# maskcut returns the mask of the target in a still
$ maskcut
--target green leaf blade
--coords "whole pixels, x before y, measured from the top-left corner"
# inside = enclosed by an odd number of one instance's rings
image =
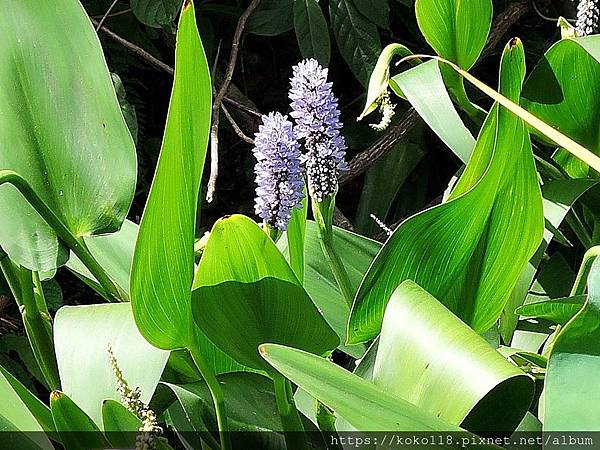
[[[161,153],[147,204],[141,222],[135,249],[130,286],[131,301],[136,322],[145,338],[158,348],[173,349],[187,346],[194,335],[189,301],[193,277],[194,257],[193,249],[198,195],[205,158],[211,117],[212,91],[208,65],[195,23],[193,3],[187,2],[181,15],[176,48],[175,77]]]

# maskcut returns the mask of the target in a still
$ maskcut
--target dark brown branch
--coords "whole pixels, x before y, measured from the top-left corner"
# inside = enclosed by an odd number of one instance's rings
[[[364,151],[354,157],[349,163],[349,170],[340,174],[339,182],[343,185],[365,172],[377,160],[391,150],[394,144],[411,130],[419,122],[419,116],[413,108],[410,108],[408,112],[402,117],[399,123],[392,127],[374,143]],[[529,3],[525,1],[520,1],[509,5],[496,19],[493,24],[487,44],[483,52],[484,56],[490,53],[498,44],[509,29],[519,19],[529,10]]]
[[[209,181],[208,182],[206,199],[209,203],[212,202],[216,186],[218,175],[219,164],[218,157],[218,140],[219,114],[222,103],[231,83],[237,60],[241,38],[247,21],[254,10],[258,7],[260,0],[252,0],[249,6],[239,18],[233,38],[231,51],[225,77],[213,103],[213,108],[212,121],[210,135],[211,139],[210,148],[211,160]]]
[[[235,121],[223,103],[221,106],[222,110],[237,136],[244,141],[252,145],[254,144],[254,140],[246,135]]]

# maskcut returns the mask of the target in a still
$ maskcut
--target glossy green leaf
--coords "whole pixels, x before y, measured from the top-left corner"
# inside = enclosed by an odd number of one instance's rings
[[[34,190],[76,237],[117,231],[125,218],[134,194],[136,178],[136,158],[134,144],[122,115],[97,36],[79,1],[11,0],[3,4],[5,11],[0,17],[0,33],[4,37],[0,52],[0,101],[3,106],[0,124],[0,169],[11,169],[24,177]],[[0,210],[6,212],[0,222],[0,244],[13,261],[30,269],[41,271],[51,270],[65,263],[68,257],[68,251],[45,221],[13,187],[5,185],[0,188]]]
[[[130,294],[135,320],[143,336],[156,347],[167,349],[185,347],[193,340],[194,328],[191,313],[190,299],[194,265],[194,244],[198,197],[205,158],[210,124],[212,97],[210,74],[203,48],[196,28],[193,5],[189,1],[185,6],[180,18],[176,48],[174,82],[162,147],[157,168],[140,226],[134,254],[130,286]]]
[[[376,26],[362,15],[351,0],[329,0],[329,10],[332,29],[339,48],[343,57],[358,80],[366,86],[381,51],[381,45],[378,31]]]
[[[126,220],[123,224],[121,230],[116,233],[98,236],[93,236],[85,237],[84,240],[90,252],[96,259],[109,276],[119,287],[124,293],[129,294],[129,281],[135,244],[138,232],[138,225],[133,222]],[[66,266],[76,274],[89,285],[99,292],[105,294],[97,281],[81,261],[72,253]]]
[[[285,241],[281,238],[280,242],[286,242],[288,246],[289,256],[288,260],[293,271],[300,282],[304,283],[304,276],[306,268],[306,261],[305,248],[307,221],[308,199],[306,195],[302,201],[302,207],[293,209],[286,233],[286,237]]]
[[[233,215],[216,222],[212,230],[195,277],[192,304],[195,321],[208,338],[226,353],[242,364],[257,369],[271,369],[258,354],[258,346],[266,341],[291,345],[322,355],[334,349],[339,343],[338,337],[322,316],[269,236],[253,221],[245,216]]]
[[[46,407],[30,393],[11,375],[0,367],[0,397],[2,400],[0,403],[0,432],[32,432],[27,434],[17,433],[23,437],[23,441],[18,444],[25,450],[36,450],[40,449],[49,450],[53,448],[45,434],[41,431],[48,431],[48,425],[42,426],[41,422],[48,424],[49,412],[47,407]]]
[[[592,187],[596,185],[597,181],[585,179],[568,179],[566,180],[552,180],[545,182],[542,188],[544,216],[546,223],[543,240],[537,251],[523,271],[500,317],[499,328],[504,343],[510,343],[518,322],[519,316],[515,313],[515,309],[522,305],[526,300],[528,292],[531,286],[545,250],[555,235],[550,228],[558,229],[567,214],[575,202]]]
[[[467,163],[475,146],[475,140],[470,132],[466,127],[458,114],[446,89],[439,66],[437,61],[428,61],[393,77],[390,84],[397,94],[403,94],[423,119],[445,144],[460,158],[463,163]]]
[[[262,36],[276,36],[292,30],[294,23],[293,4],[294,0],[261,0],[259,6],[250,16],[247,21],[245,30],[249,33],[256,34]]]
[[[372,22],[382,28],[386,29],[390,29],[389,19],[390,11],[389,0],[354,0],[353,2],[359,12]]]
[[[11,390],[17,395],[21,403],[25,405],[27,409],[35,418],[44,431],[50,433],[55,432],[54,424],[52,418],[51,413],[48,407],[24,386],[18,380],[2,367],[0,367],[0,376],[3,392],[2,397],[8,399],[12,394],[7,393]],[[11,402],[7,402],[6,405],[12,407],[15,405]]]
[[[400,398],[387,393],[382,389],[327,360],[297,349],[274,344],[265,344],[260,347],[261,355],[282,374],[300,387],[332,409],[359,431],[461,431],[458,427],[444,421]]]
[[[597,431],[600,423],[600,394],[596,375],[600,370],[600,259],[595,260],[588,278],[588,298],[582,309],[559,331],[554,341],[548,362],[545,387],[543,431]]]
[[[600,53],[600,36],[596,35],[575,39],[562,39],[550,48],[532,72],[525,85],[523,93],[523,106],[533,114],[596,154],[600,154],[600,104],[597,100],[600,95],[600,62],[593,52]],[[558,157],[572,177],[586,177],[588,172],[588,167],[572,155],[564,153]]]
[[[487,40],[491,25],[492,13],[492,0],[417,0],[415,4],[415,11],[419,27],[425,38],[438,55],[455,63],[465,70],[471,68],[481,53]]]
[[[317,0],[294,0],[294,26],[301,53],[304,58],[315,58],[324,66],[328,66],[331,52],[331,48],[328,25]]]
[[[153,27],[160,27],[172,23],[180,9],[184,0],[130,0],[130,5],[133,13],[143,24]]]
[[[113,448],[135,448],[136,444],[136,435],[138,431],[142,426],[142,421],[120,403],[114,400],[107,399],[102,404],[102,422],[106,437]]]
[[[364,353],[366,347],[362,344],[350,346],[343,345],[346,339],[346,328],[350,310],[341,293],[329,266],[325,259],[320,242],[317,225],[314,221],[307,221],[305,250],[306,254],[306,272],[304,282],[304,287],[329,324],[339,336],[341,344],[340,349],[355,358],[360,358]],[[354,289],[357,290],[363,277],[381,246],[378,242],[334,226],[333,231],[334,235],[333,244],[341,259],[347,271]],[[284,255],[289,254],[287,240],[282,238],[276,244]]]
[[[408,279],[396,289],[386,308],[373,374],[373,383],[389,393],[397,396],[450,423],[461,426],[473,432],[488,432],[492,430],[511,433],[520,422],[533,399],[534,387],[533,379],[511,364],[482,338],[426,291]]]
[[[100,427],[102,423],[101,409],[103,400],[108,399],[120,400],[116,388],[116,379],[109,360],[108,347],[110,345],[125,378],[131,388],[139,387],[141,392],[141,400],[146,403],[150,400],[158,383],[170,353],[151,346],[139,332],[134,321],[129,302],[121,304],[104,304],[61,308],[55,317],[54,332],[57,359],[63,392],[70,396]]]
[[[109,444],[93,420],[71,399],[64,393],[60,391],[53,391],[50,396],[50,405],[54,422],[62,443],[64,446],[65,450],[80,450],[103,449],[110,448]]]
[[[561,325],[565,325],[581,308],[586,299],[586,296],[577,296],[530,303],[524,305],[517,308],[516,313],[522,316],[527,317],[546,319]]]
[[[411,217],[399,226],[380,251],[365,277],[355,299],[349,323],[349,343],[363,342],[376,336],[380,329],[386,304],[395,288],[404,280],[411,279],[424,288],[478,333],[485,333],[499,317],[523,269],[541,242],[544,228],[542,201],[528,132],[524,123],[505,108],[495,105],[486,119],[467,167],[446,202]],[[518,99],[525,71],[523,47],[519,41],[512,41],[503,54],[501,74],[501,91],[510,98]]]

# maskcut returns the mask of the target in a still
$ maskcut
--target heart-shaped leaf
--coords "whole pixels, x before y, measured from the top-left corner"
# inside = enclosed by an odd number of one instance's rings
[[[296,346],[321,356],[334,349],[339,343],[338,337],[318,311],[285,259],[268,235],[253,221],[245,216],[235,215],[217,221],[212,230],[196,274],[192,302],[195,321],[208,338],[222,350],[244,365],[257,369],[271,369],[258,354],[258,346],[265,342],[274,342]]]

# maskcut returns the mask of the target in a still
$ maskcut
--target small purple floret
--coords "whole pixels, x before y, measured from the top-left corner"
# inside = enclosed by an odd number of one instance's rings
[[[286,117],[277,112],[262,116],[262,124],[255,136],[255,146],[253,152],[257,160],[255,170],[257,187],[255,209],[256,213],[269,225],[282,231],[286,230],[291,216],[292,209],[296,207],[301,208],[301,202],[304,196],[304,182],[302,177],[301,156],[300,147],[294,135],[293,125]]]

